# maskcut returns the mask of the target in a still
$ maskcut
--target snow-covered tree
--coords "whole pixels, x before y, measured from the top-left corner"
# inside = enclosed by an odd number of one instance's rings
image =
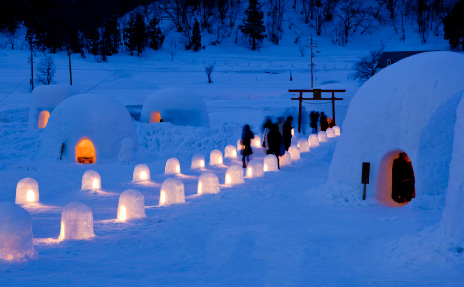
[[[45,56],[44,58],[39,61],[37,68],[37,80],[41,83],[47,85],[54,83],[55,67],[54,61],[53,60],[51,56]]]
[[[257,0],[250,0],[248,9],[245,12],[246,17],[243,20],[243,25],[240,26],[240,29],[244,36],[249,39],[249,41],[252,46],[252,51],[259,47],[260,44],[264,38],[265,27],[263,24],[264,13],[263,13],[258,5]]]
[[[147,36],[149,45],[152,49],[157,50],[161,47],[164,41],[165,37],[162,32],[159,26],[159,20],[157,17],[153,17],[155,18],[151,19],[147,28]]]
[[[453,49],[459,48],[460,45],[464,50],[464,0],[460,0],[460,1],[456,3],[451,11],[443,20],[444,25],[445,39],[449,40],[449,43]]]
[[[196,19],[195,21],[192,33],[191,46],[194,51],[199,51],[197,50],[201,49],[201,38],[200,25],[198,21]]]

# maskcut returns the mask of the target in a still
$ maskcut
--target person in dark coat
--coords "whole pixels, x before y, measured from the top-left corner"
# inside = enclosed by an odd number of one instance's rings
[[[328,123],[327,118],[324,112],[321,112],[320,121],[321,131],[326,131],[328,127]]]
[[[254,137],[253,131],[252,133],[249,125],[245,125],[243,128],[241,142],[244,148],[241,151],[242,156],[243,168],[246,168],[249,161],[249,158],[252,153],[251,142],[251,141]]]
[[[398,158],[393,161],[392,172],[392,199],[398,203],[402,203],[411,201],[411,199],[415,197],[415,180],[414,173],[411,162],[405,153],[400,153]]]
[[[292,132],[293,127],[292,126],[293,117],[289,116],[283,126],[283,141],[285,148],[285,149],[287,152],[291,144]]]
[[[313,111],[311,111],[310,116],[310,126],[312,129],[312,133],[315,134],[318,132],[318,126],[319,116],[320,116],[319,112]]]
[[[268,116],[265,121],[262,127],[263,136],[262,141],[262,147],[265,147],[267,151],[269,149],[266,146],[266,141],[267,133],[269,132],[270,128],[272,125],[273,124],[270,117]]]
[[[267,142],[269,147],[268,154],[273,154],[277,157],[278,167],[280,170],[280,160],[279,162],[280,151],[282,143],[282,135],[280,134],[278,125],[275,124],[271,125],[271,126],[267,136]]]

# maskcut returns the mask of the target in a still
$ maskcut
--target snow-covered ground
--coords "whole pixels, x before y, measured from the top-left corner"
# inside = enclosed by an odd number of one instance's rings
[[[39,259],[21,263],[0,263],[0,286],[114,286],[143,285],[188,286],[460,286],[464,280],[462,257],[454,258],[424,247],[428,242],[424,239],[436,229],[441,219],[442,209],[425,210],[417,207],[389,208],[370,202],[366,204],[342,204],[332,201],[323,188],[337,139],[301,155],[301,159],[275,173],[266,173],[263,178],[246,179],[244,184],[229,187],[223,184],[226,167],[240,161],[226,159],[224,167],[206,168],[217,174],[222,185],[220,194],[196,196],[196,187],[200,172],[190,170],[190,158],[195,153],[203,153],[208,161],[210,150],[236,144],[243,124],[247,123],[260,135],[259,127],[266,115],[279,116],[288,108],[297,108],[297,103],[290,100],[289,88],[309,88],[309,57],[302,58],[289,36],[280,47],[268,46],[258,53],[232,45],[211,47],[198,53],[177,51],[173,62],[167,49],[158,53],[148,51],[140,57],[131,57],[123,53],[109,58],[109,63],[102,64],[73,55],[73,84],[83,92],[99,93],[115,98],[126,105],[139,106],[156,88],[175,87],[189,88],[204,97],[209,111],[211,128],[178,127],[167,123],[152,125],[135,122],[140,143],[134,162],[101,161],[91,166],[49,161],[38,157],[41,131],[27,129],[29,98],[27,51],[0,50],[0,201],[14,201],[16,183],[23,177],[32,177],[39,182],[41,204],[26,207],[32,216],[34,239]],[[342,125],[350,101],[358,86],[350,80],[352,63],[361,55],[380,45],[380,39],[392,50],[429,50],[446,48],[446,42],[433,38],[427,46],[421,46],[417,38],[410,38],[407,43],[398,42],[397,37],[374,34],[368,40],[356,39],[346,48],[331,45],[330,38],[318,38],[315,85],[346,88],[345,100],[336,104],[338,125]],[[71,201],[81,201],[93,209],[95,236],[92,240],[57,242],[62,208]],[[185,183],[186,204],[158,208],[160,186],[167,176],[163,174],[166,160],[176,156],[180,161],[182,175],[177,176]],[[130,187],[141,191],[145,197],[147,218],[123,223],[116,221],[119,194]],[[89,168],[98,171],[102,178],[102,191],[94,193],[80,190],[82,174]],[[150,166],[152,182],[148,184],[131,183],[133,169],[139,162]],[[58,53],[54,58],[57,65],[56,83],[68,84],[67,56]],[[207,84],[203,61],[216,64],[213,84]],[[305,104],[306,110],[324,111],[331,115],[330,104]],[[263,160],[263,150],[255,150],[254,159]],[[294,80],[289,82],[291,68]]]

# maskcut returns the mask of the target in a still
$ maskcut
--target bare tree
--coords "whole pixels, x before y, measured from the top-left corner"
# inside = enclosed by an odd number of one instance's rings
[[[341,24],[343,31],[342,45],[347,45],[350,34],[356,31],[359,26],[363,27],[366,31],[369,27],[370,21],[370,12],[367,6],[363,0],[345,0],[340,5],[340,12]]]
[[[48,85],[54,83],[55,65],[53,60],[51,56],[46,56],[42,59],[41,59],[37,67],[37,80],[41,83]]]
[[[14,50],[16,42],[17,37],[16,35],[16,31],[10,32],[11,31],[7,32],[7,38],[11,46],[11,49]]]
[[[191,32],[194,18],[193,15],[194,8],[189,1],[183,0],[161,0],[160,7],[161,10],[168,15],[168,16],[175,25],[178,32],[183,32],[185,37],[187,41],[186,47],[190,46],[192,41],[191,36]]]
[[[353,69],[356,71],[353,78],[363,82],[374,76],[377,71],[377,68],[378,62],[383,53],[383,51],[384,47],[382,47],[377,50],[371,51],[370,50],[369,55],[362,57],[359,62],[356,63]]]
[[[302,57],[305,57],[306,53],[306,46],[301,40],[298,44],[298,50],[300,53]]]
[[[207,75],[208,79],[208,83],[212,83],[212,75],[211,77],[213,70],[214,72],[214,66],[215,68],[214,64],[209,64],[211,65],[206,65],[205,67],[205,71]]]
[[[269,6],[267,16],[268,37],[270,41],[278,45],[282,35],[282,24],[285,5],[285,0],[269,0],[268,6]]]

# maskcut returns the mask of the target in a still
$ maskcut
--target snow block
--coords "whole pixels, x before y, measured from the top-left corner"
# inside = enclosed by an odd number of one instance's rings
[[[97,172],[93,170],[87,170],[84,174],[82,178],[82,185],[81,190],[97,190],[101,189],[101,178],[98,172]]]
[[[192,155],[191,165],[191,169],[201,169],[205,168],[205,158],[203,154],[197,154],[199,153]]]
[[[290,154],[287,150],[285,153],[285,154],[279,157],[280,159],[280,167],[287,166],[287,165],[291,165],[291,161],[292,159]]]
[[[318,133],[318,137],[319,143],[323,143],[328,142],[328,137],[326,132],[325,131],[321,131]]]
[[[71,202],[63,208],[61,222],[60,240],[76,240],[89,239],[95,236],[93,226],[93,215],[91,209],[86,205],[82,203],[78,202]]]
[[[244,183],[243,167],[238,165],[234,165],[227,168],[225,176],[225,184],[232,185],[236,184],[240,184]]]
[[[314,134],[311,134],[308,139],[308,142],[310,146],[310,148],[318,147],[320,144],[319,145],[319,140],[318,135]]]
[[[132,189],[125,190],[120,196],[119,201],[117,215],[117,219],[120,221],[124,221],[134,219],[142,218],[146,217],[145,208],[144,197],[142,193],[136,190]]]
[[[290,153],[291,159],[292,161],[296,161],[300,159],[300,151],[298,147],[296,146],[290,146],[288,152]]]
[[[264,174],[264,166],[262,162],[255,160],[251,160],[247,166],[246,173],[247,178],[249,178],[262,177]]]
[[[204,172],[200,177],[198,183],[198,191],[197,189],[198,194],[212,194],[219,193],[220,191],[219,180],[216,174],[215,174],[211,172]]]
[[[180,174],[181,171],[180,164],[177,158],[171,158],[167,160],[165,167],[165,174]]]
[[[339,126],[335,126],[331,129],[333,129],[335,133],[335,136],[340,136],[341,134],[340,127]]]
[[[24,178],[19,181],[16,188],[16,196],[15,203],[18,204],[23,204],[34,203],[39,202],[39,189],[37,181],[32,178]]]
[[[333,128],[328,128],[326,131],[327,137],[330,138],[334,138],[336,137],[335,132]]]
[[[184,185],[180,179],[174,178],[167,178],[163,183],[161,187],[160,195],[159,206],[165,206],[173,204],[185,203]]]
[[[301,153],[309,152],[310,150],[309,140],[304,139],[300,139],[297,144],[300,150],[300,154]]]
[[[278,171],[278,164],[277,157],[271,153],[264,158],[263,171],[265,172],[274,171]]]
[[[220,150],[214,149],[216,150],[211,151],[210,156],[210,161],[209,165],[214,166],[219,166],[223,164],[223,160],[222,153]]]
[[[138,182],[149,181],[150,179],[150,171],[147,165],[143,164],[139,164],[135,166],[133,174],[133,180],[134,182]]]
[[[225,154],[224,152],[225,158],[230,158],[234,159],[237,158],[237,152],[236,147],[232,145],[229,145],[225,147]]]

